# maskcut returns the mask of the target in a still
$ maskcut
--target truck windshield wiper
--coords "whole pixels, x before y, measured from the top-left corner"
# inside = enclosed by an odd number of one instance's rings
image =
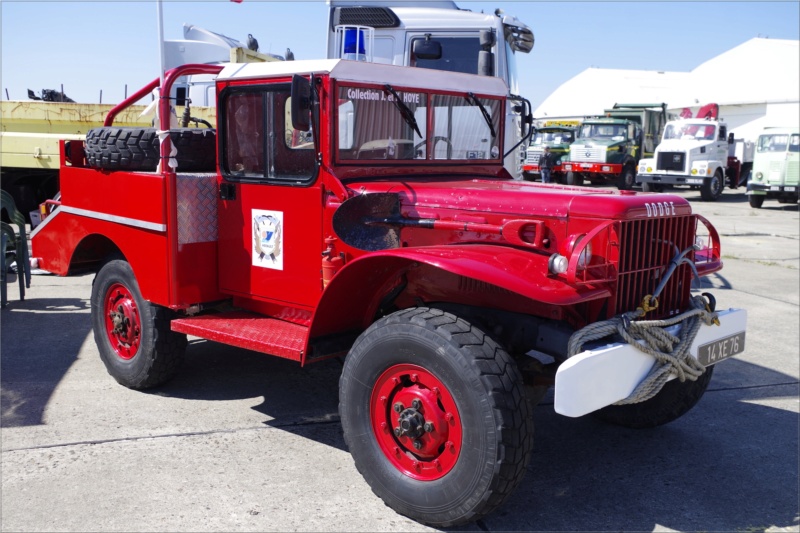
[[[490,130],[491,136],[496,139],[496,133],[492,123],[491,118],[482,103],[477,99],[473,93],[467,92],[465,98],[471,105],[477,106],[480,110]]]
[[[413,113],[407,105],[401,101],[399,94],[395,91],[391,85],[385,84],[384,88],[387,92],[391,93],[394,98],[393,102],[401,114],[406,123],[411,126],[420,138],[423,138]]]

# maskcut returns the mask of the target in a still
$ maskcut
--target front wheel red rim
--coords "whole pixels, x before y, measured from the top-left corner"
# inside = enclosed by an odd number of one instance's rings
[[[104,302],[105,328],[110,345],[118,357],[124,360],[130,360],[136,356],[141,342],[141,321],[138,307],[132,294],[127,287],[119,283],[114,283],[108,288]]]
[[[429,481],[441,478],[453,469],[458,459],[462,445],[462,422],[453,396],[441,380],[420,366],[409,364],[397,364],[383,372],[374,385],[370,400],[370,413],[372,428],[380,448],[389,462],[405,475],[418,480]]]

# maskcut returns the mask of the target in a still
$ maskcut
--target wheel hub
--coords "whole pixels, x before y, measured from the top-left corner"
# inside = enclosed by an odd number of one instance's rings
[[[414,365],[395,365],[387,370],[377,381],[372,395],[370,408],[373,430],[380,446],[386,457],[393,465],[405,474],[416,479],[431,480],[440,478],[454,467],[460,451],[462,430],[460,417],[453,397],[439,379],[421,367]]]
[[[123,284],[115,284],[109,288],[105,301],[106,317],[106,330],[109,341],[113,349],[120,358],[128,360],[133,358],[136,354],[140,343],[141,325],[137,306],[133,296]]]

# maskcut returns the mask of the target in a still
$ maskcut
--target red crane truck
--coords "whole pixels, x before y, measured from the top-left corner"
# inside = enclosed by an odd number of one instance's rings
[[[593,415],[627,427],[651,427],[669,422],[690,411],[706,390],[716,362],[743,351],[746,320],[745,310],[716,310],[712,295],[692,295],[692,279],[722,269],[719,237],[712,225],[680,197],[518,182],[503,168],[507,88],[499,78],[342,60],[219,65],[184,65],[167,73],[161,95],[183,74],[216,74],[217,124],[196,135],[170,132],[167,118],[154,133],[112,126],[115,114],[158,86],[157,79],[111,111],[103,126],[80,141],[61,142],[61,201],[32,234],[32,247],[40,267],[59,275],[94,269],[91,312],[95,340],[109,374],[125,387],[141,389],[162,385],[178,371],[190,335],[306,363],[345,356],[340,382],[340,415],[345,439],[356,465],[376,494],[397,512],[433,526],[454,526],[478,519],[499,506],[522,480],[532,450],[532,404],[552,385],[556,411],[567,416]],[[655,347],[636,331],[653,327],[671,336],[670,347]],[[217,156],[208,164],[204,146],[212,135]],[[159,101],[162,117],[169,117],[169,99]]]

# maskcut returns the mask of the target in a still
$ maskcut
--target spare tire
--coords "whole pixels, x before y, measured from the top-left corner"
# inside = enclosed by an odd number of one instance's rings
[[[160,155],[159,139],[155,128],[102,127],[90,130],[86,135],[85,152],[89,166],[107,170],[127,170],[150,171],[156,170]],[[171,130],[170,138],[177,151],[178,171],[211,171],[215,170],[216,138],[214,129],[182,128]]]

